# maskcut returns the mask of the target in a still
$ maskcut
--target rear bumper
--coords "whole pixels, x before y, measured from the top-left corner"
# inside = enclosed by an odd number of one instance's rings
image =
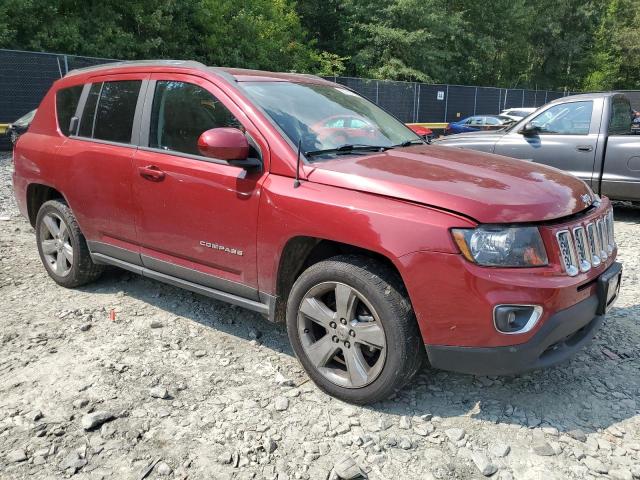
[[[586,299],[549,317],[544,324],[529,341],[516,345],[496,347],[469,347],[430,345],[425,346],[432,367],[440,369],[477,375],[509,375],[552,366],[564,361],[590,342],[604,321],[604,315],[597,315],[599,300],[597,295],[592,295]]]

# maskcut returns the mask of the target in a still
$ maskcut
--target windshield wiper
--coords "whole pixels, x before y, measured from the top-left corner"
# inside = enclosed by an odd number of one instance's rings
[[[395,147],[407,147],[416,144],[426,144],[427,142],[423,140],[415,139],[413,140],[408,140],[399,144],[392,146]]]
[[[343,153],[347,153],[357,151],[384,151],[394,147],[390,146],[362,145],[357,145],[347,144],[336,148],[324,149],[304,152],[304,155],[308,157],[334,153],[339,154]]]

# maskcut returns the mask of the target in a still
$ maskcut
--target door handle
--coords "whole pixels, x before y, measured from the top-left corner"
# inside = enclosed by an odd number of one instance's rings
[[[150,166],[140,167],[138,169],[140,176],[148,180],[156,182],[162,181],[165,177],[165,173],[154,165],[148,165]]]
[[[576,145],[576,150],[583,152],[589,152],[593,150],[593,147],[590,145],[578,145],[577,147]]]

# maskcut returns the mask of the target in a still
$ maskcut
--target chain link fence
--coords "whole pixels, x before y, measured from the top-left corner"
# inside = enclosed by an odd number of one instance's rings
[[[572,93],[547,90],[510,89],[493,87],[484,87],[378,80],[336,76],[325,78],[346,86],[354,90],[390,111],[405,123],[441,123],[455,121],[471,115],[498,114],[504,109],[522,107],[539,107],[550,101]]]
[[[0,49],[0,123],[6,123],[14,120],[37,107],[43,97],[54,81],[64,76],[71,70],[114,61],[109,59],[58,54],[4,50]]]
[[[20,51],[0,49],[0,124],[10,123],[37,107],[53,82],[62,77],[71,70],[114,61],[109,59],[58,54]],[[7,135],[0,135],[0,149],[9,148],[9,141]]]
[[[427,123],[454,121],[475,114],[496,114],[506,108],[519,107],[536,107],[569,93],[544,90],[507,89],[501,88],[429,84],[413,82],[388,81],[346,77],[328,77],[328,79],[349,87],[390,111],[404,122]],[[0,49],[0,124],[11,122],[37,107],[52,83],[65,75],[71,70],[114,61],[112,59]],[[0,147],[8,145],[7,137],[0,135]]]

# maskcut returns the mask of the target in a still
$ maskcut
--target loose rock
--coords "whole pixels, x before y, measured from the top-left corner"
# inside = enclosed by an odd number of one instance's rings
[[[445,433],[451,442],[456,442],[462,439],[465,435],[465,430],[461,428],[451,428],[446,430],[445,429]]]
[[[158,386],[151,388],[149,393],[151,397],[161,399],[165,399],[169,398],[169,394],[166,388]]]
[[[90,430],[94,429],[111,420],[115,418],[114,414],[108,411],[95,411],[97,412],[90,413],[83,416],[81,422],[81,426],[86,430]]]
[[[552,447],[550,444],[544,441],[539,441],[534,444],[532,448],[534,453],[541,456],[552,456],[556,455],[556,451]]]
[[[480,472],[485,476],[490,476],[497,472],[498,468],[483,454],[475,451],[472,455],[472,459],[474,463]]]
[[[349,456],[344,456],[339,459],[335,464],[333,469],[339,479],[346,480],[353,480],[357,479],[366,478],[365,474],[357,464],[353,458]]]
[[[584,464],[590,469],[588,470],[598,473],[605,474],[608,472],[608,468],[598,459],[590,456],[583,459]]]
[[[506,457],[510,452],[511,448],[508,444],[499,443],[491,447],[491,454],[496,457]]]
[[[289,405],[289,400],[285,397],[277,397],[274,402],[274,407],[276,411],[283,411],[288,409]]]
[[[15,463],[22,462],[27,460],[27,456],[24,449],[18,449],[12,451],[8,453],[6,457],[6,461],[9,463]]]

